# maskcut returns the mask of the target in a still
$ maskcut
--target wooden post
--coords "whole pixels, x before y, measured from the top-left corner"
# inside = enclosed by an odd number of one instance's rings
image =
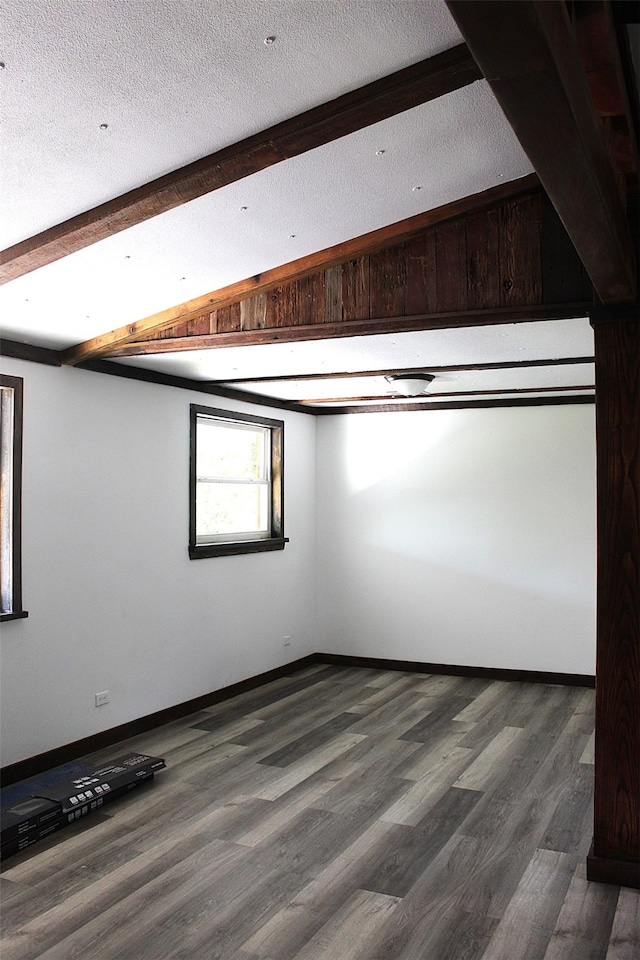
[[[595,788],[593,845],[587,860],[587,876],[591,880],[640,888],[640,313],[637,305],[594,308],[590,318],[595,331],[598,543]]]

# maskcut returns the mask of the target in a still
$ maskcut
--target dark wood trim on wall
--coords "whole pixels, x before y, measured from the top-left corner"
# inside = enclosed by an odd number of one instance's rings
[[[314,655],[317,662],[335,665],[431,674],[477,678],[492,680],[555,684],[591,688],[595,688],[595,676],[588,675],[500,668],[421,662],[326,653],[318,653]]]
[[[89,754],[216,704],[315,664],[328,664],[410,672],[472,677],[496,680],[559,684],[571,686],[594,687],[593,676],[585,675],[440,664],[315,653],[264,673],[213,692],[104,731],[7,766],[0,771],[0,777],[4,786],[14,783]]]
[[[62,356],[61,352],[53,349],[36,346],[9,339],[3,338],[0,341],[0,356],[3,356],[53,366],[62,366]]]
[[[315,655],[309,655],[295,661],[215,691],[139,718],[24,760],[5,766],[0,772],[0,779],[4,787],[52,768],[133,737],[266,684],[312,665],[318,662]]]
[[[93,359],[77,365],[78,369],[144,382],[204,393],[213,396],[251,404],[309,414],[315,412],[300,404],[258,394],[220,386],[215,383],[193,380],[138,367],[130,366],[107,360]]]
[[[307,409],[304,405],[259,394],[225,387],[210,381],[199,381],[109,361],[94,359],[77,365],[78,369],[144,382],[204,393],[213,396],[251,404],[309,414],[315,412]],[[45,348],[32,346],[9,340],[1,340],[0,345],[0,355],[22,360],[59,367],[63,366],[60,352]]]

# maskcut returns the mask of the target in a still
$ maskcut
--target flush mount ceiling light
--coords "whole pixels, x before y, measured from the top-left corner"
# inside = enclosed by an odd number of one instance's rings
[[[435,376],[430,373],[416,373],[396,374],[385,376],[385,380],[391,384],[397,394],[408,397],[414,397],[426,392]]]

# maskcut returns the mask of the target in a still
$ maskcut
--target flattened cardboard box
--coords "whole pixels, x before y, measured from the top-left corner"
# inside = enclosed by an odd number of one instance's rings
[[[166,767],[165,760],[142,754],[130,754],[96,767],[74,765],[76,774],[74,778],[51,783],[41,782],[41,778],[23,782],[19,787],[23,792],[22,798],[0,804],[1,845],[0,858],[4,859],[23,850],[57,830],[72,823],[102,807],[104,803],[153,778],[155,771]],[[5,796],[13,794],[13,788],[6,788]]]
[[[86,773],[74,779],[54,784],[43,789],[40,795],[62,804],[63,813],[69,813],[97,800],[106,801],[131,789],[139,783],[151,779],[156,770],[163,769],[166,765],[164,760],[141,754],[130,754],[95,768],[88,768]]]
[[[62,817],[62,805],[58,802],[38,797],[30,797],[22,801],[1,809],[0,816],[1,841],[3,845],[10,840],[16,839],[31,833],[37,833],[38,829]]]

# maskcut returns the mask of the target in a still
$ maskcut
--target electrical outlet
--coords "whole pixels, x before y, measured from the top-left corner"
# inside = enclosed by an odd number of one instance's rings
[[[291,643],[291,639],[292,639],[290,635],[287,635],[283,637],[283,645],[288,647]]]
[[[108,704],[110,701],[110,692],[107,690],[95,694],[95,706],[98,707]]]

